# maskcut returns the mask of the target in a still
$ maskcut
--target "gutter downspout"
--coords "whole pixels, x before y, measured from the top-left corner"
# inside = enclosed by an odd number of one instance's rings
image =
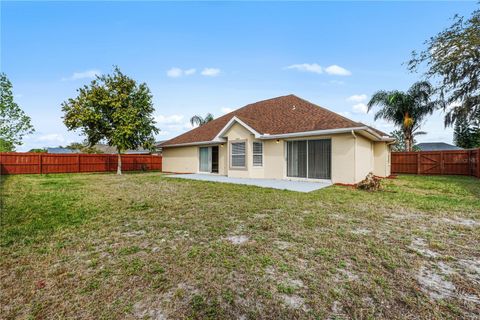
[[[387,148],[388,158],[389,160],[387,164],[386,165],[386,171],[389,171],[389,176],[393,175],[392,174],[391,169],[392,167],[392,159],[391,150],[390,146],[396,143],[396,141],[392,141],[387,143]],[[389,168],[390,170],[388,170]]]
[[[354,175],[353,184],[356,184],[356,164],[357,166],[356,159],[356,155],[357,141],[357,137],[353,129],[352,131],[351,129],[351,133],[354,139],[354,172],[353,170]]]

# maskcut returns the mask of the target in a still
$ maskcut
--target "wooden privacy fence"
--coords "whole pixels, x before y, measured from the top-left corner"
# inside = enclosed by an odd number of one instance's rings
[[[10,152],[6,153],[0,153],[0,174],[29,174],[54,173],[101,172],[117,171],[117,154],[58,154],[36,153],[25,153]],[[162,157],[155,155],[121,155],[122,163],[122,171],[162,170]]]
[[[445,175],[465,175],[474,176],[480,178],[480,149],[473,149],[471,150],[459,150],[437,151],[403,152],[392,152],[391,157],[391,171],[395,174],[399,173],[420,174]]]

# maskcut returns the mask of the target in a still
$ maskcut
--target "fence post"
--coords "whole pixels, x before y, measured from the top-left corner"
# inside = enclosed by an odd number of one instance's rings
[[[420,152],[417,151],[417,174],[420,174]]]
[[[443,151],[440,151],[440,167],[441,173],[443,176],[444,172],[444,155]]]
[[[39,174],[42,174],[43,173],[42,162],[42,157],[43,157],[42,153],[39,153]]]
[[[476,163],[477,171],[477,178],[480,178],[480,148],[478,149],[477,150],[477,159]]]
[[[80,173],[80,154],[77,154],[77,172]]]

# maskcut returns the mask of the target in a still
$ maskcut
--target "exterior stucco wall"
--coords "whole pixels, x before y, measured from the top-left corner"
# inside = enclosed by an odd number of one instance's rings
[[[284,140],[279,140],[279,143],[275,140],[264,140],[264,177],[268,179],[284,179],[286,175],[286,165],[285,144]]]
[[[355,157],[356,161],[355,176],[355,183],[356,183],[364,179],[369,173],[374,171],[373,142],[370,140],[360,135],[357,135],[356,142],[356,153]]]
[[[253,167],[253,142],[256,141],[255,136],[241,125],[235,124],[224,134],[228,141],[219,146],[219,174],[239,178],[253,178],[286,179],[286,162],[285,145],[287,140],[263,140],[263,167]],[[355,184],[363,179],[370,172],[383,177],[390,175],[390,168],[389,157],[390,149],[385,142],[373,142],[367,138],[357,134],[355,138],[350,132],[328,136],[316,136],[308,137],[304,139],[331,139],[332,143],[331,168],[331,179],[333,183]],[[163,149],[163,170],[167,172],[198,172],[199,160],[198,161],[199,146],[189,146],[187,147],[169,147]],[[230,142],[242,140],[246,141],[246,168],[237,169],[230,166]]]
[[[224,143],[224,144],[219,145],[219,174],[222,175],[227,175],[228,173],[227,168],[228,164],[227,161],[228,157],[227,148],[227,144]]]
[[[391,157],[389,145],[385,142],[374,142],[374,174],[380,177],[386,177],[390,176],[391,172],[391,165],[390,161]]]
[[[340,134],[331,136],[332,142],[332,162],[331,166],[332,174],[332,182],[335,183],[351,184],[355,183],[355,138],[349,133],[344,134]]]
[[[171,147],[163,148],[162,153],[162,171],[166,172],[185,173],[194,173],[198,172],[198,167],[199,163],[198,158],[198,146],[187,146],[185,147]]]

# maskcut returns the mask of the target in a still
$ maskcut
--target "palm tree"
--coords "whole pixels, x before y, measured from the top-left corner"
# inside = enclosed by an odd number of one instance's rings
[[[376,92],[372,97],[368,103],[368,112],[375,106],[379,106],[382,108],[376,112],[374,119],[376,120],[381,118],[394,123],[402,131],[405,141],[407,151],[412,151],[414,136],[421,134],[425,134],[425,132],[419,131],[423,121],[427,116],[432,114],[434,110],[442,104],[438,101],[432,101],[432,97],[434,93],[434,88],[429,82],[425,81],[415,82],[406,92],[396,90],[392,91],[387,91],[381,90]]]
[[[196,115],[192,116],[190,120],[190,123],[194,126],[196,125],[201,126],[213,120],[214,120],[214,116],[210,113],[206,113],[208,114],[203,118],[202,116]]]

